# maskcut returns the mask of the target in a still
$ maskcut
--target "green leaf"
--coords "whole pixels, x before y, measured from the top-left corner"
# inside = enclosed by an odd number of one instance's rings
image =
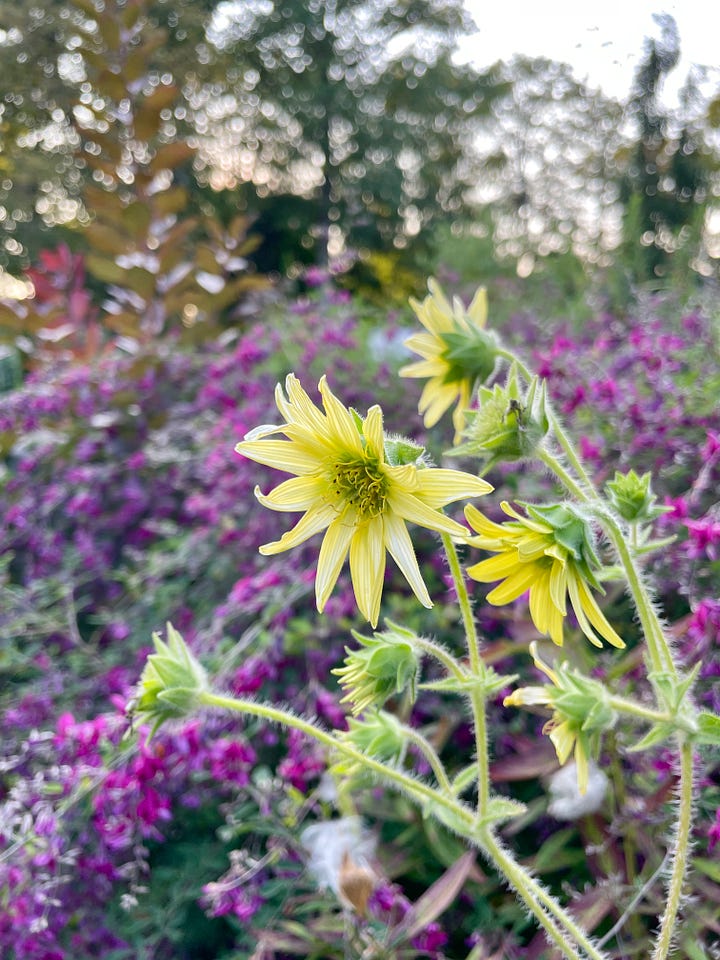
[[[712,859],[702,858],[694,858],[692,862],[694,868],[698,869],[699,871],[707,876],[716,883],[720,883],[720,861]]]
[[[697,720],[699,729],[695,739],[696,742],[716,745],[720,745],[720,716],[704,711],[698,715]]]
[[[524,814],[527,810],[526,805],[518,801],[508,798],[500,796],[495,796],[490,799],[486,812],[481,819],[481,824],[489,824],[508,820]]]

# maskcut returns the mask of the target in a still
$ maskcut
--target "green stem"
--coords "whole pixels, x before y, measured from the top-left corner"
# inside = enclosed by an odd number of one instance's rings
[[[473,818],[470,810],[450,796],[445,796],[423,782],[377,760],[310,722],[287,711],[261,702],[226,696],[203,690],[197,697],[201,705],[220,708],[264,719],[302,732],[328,747],[358,762],[367,769],[396,784],[420,801],[432,803],[445,808],[453,814],[453,818],[463,822],[468,832],[468,836],[472,835]]]
[[[424,736],[417,731],[409,727],[404,727],[405,732],[407,739],[418,747],[428,761],[435,774],[439,786],[443,792],[449,795],[455,796],[452,786],[448,778],[443,763],[432,745]]]
[[[652,709],[637,703],[618,696],[610,696],[608,700],[610,706],[619,712],[637,717],[644,720],[655,723],[666,723],[670,722],[674,719],[670,714]]]
[[[470,669],[473,676],[479,677],[485,675],[485,667],[481,657],[479,640],[465,580],[454,543],[449,535],[441,534],[442,543],[447,557],[457,596],[467,643]]]
[[[538,457],[558,478],[568,490],[572,494],[581,502],[585,502],[589,499],[587,494],[580,486],[577,482],[562,465],[555,456],[541,446],[538,450]]]
[[[632,553],[619,524],[615,518],[602,504],[598,502],[599,509],[596,513],[622,564],[648,647],[651,662],[654,670],[658,672],[667,672],[676,677],[677,673],[671,653],[661,625],[644,584]]]
[[[467,675],[458,661],[446,650],[440,645],[426,638],[415,636],[413,643],[432,656],[447,669],[448,673],[452,675],[455,679],[461,682],[467,679]]]
[[[579,954],[569,943],[557,926],[556,921],[567,931],[590,960],[606,960],[605,956],[593,946],[588,937],[573,919],[555,900],[502,846],[490,831],[485,831],[480,840],[482,847],[502,871],[509,882],[539,922],[549,937],[566,957],[579,960]]]
[[[689,856],[693,790],[693,743],[683,742],[680,747],[680,781],[679,818],[674,843],[672,873],[668,890],[666,907],[661,922],[660,932],[655,947],[652,960],[665,960],[669,952],[681,899],[683,884]]]
[[[454,544],[449,535],[441,534],[442,540],[455,587],[465,632],[471,674],[477,678],[483,678],[487,672],[481,656],[479,640],[466,583]],[[490,794],[489,755],[484,691],[476,685],[470,693],[476,749],[478,788],[477,815],[479,819],[487,812]]]

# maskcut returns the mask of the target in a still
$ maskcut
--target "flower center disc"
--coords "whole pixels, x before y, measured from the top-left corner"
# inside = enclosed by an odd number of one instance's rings
[[[388,482],[387,478],[378,461],[360,459],[344,462],[340,461],[333,464],[331,475],[332,488],[338,500],[356,509],[359,519],[371,519],[385,512]]]

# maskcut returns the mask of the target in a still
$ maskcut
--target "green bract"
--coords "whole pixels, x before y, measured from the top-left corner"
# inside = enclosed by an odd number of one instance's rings
[[[478,393],[478,409],[465,412],[469,424],[463,432],[465,442],[448,453],[452,455],[479,456],[485,459],[487,468],[502,462],[514,462],[532,457],[549,430],[549,422],[545,382],[534,376],[525,394],[521,389],[516,365],[510,369],[504,388],[498,384],[491,388],[480,386]]]
[[[357,715],[370,706],[383,704],[392,695],[401,693],[407,689],[414,702],[419,664],[419,658],[414,645],[415,634],[387,620],[388,630],[374,633],[373,637],[366,637],[353,630],[353,635],[362,647],[356,651],[346,647],[345,666],[333,670],[345,692],[342,702],[352,702],[352,714]]]
[[[404,756],[407,743],[406,733],[400,721],[394,715],[378,710],[365,715],[362,719],[350,719],[348,722],[349,730],[343,734],[343,738],[363,753],[383,762],[397,762]]]
[[[640,476],[633,469],[626,474],[616,471],[614,479],[606,484],[606,490],[609,500],[620,515],[629,522],[650,521],[667,512],[670,508],[655,505],[656,497],[651,488],[651,476],[649,472]]]
[[[208,689],[206,671],[190,652],[181,635],[169,621],[166,626],[167,643],[163,641],[157,632],[152,635],[156,652],[149,656],[141,676],[132,705],[132,715],[138,722],[151,724],[151,737],[166,720],[180,719],[191,715],[198,707],[200,694]]]

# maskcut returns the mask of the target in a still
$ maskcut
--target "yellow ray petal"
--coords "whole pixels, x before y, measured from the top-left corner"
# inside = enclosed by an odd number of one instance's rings
[[[327,419],[319,409],[312,401],[294,374],[289,374],[286,378],[286,390],[289,401],[288,408],[290,414],[285,416],[288,422],[297,422],[319,436],[328,437],[328,426]]]
[[[333,434],[337,439],[348,451],[362,455],[362,442],[361,437],[351,413],[334,395],[328,385],[325,376],[320,381],[319,386],[328,420],[329,425]]]
[[[496,556],[481,561],[467,568],[467,573],[476,581],[487,583],[503,579],[520,568],[515,551],[501,552]]]
[[[427,360],[438,359],[445,348],[445,343],[432,334],[426,333],[416,333],[407,338],[403,344],[410,350],[417,353]]]
[[[468,473],[456,470],[439,468],[435,469],[419,470],[417,474],[418,494],[430,507],[439,508],[457,500],[481,496],[493,491],[493,487],[483,479]]]
[[[458,393],[456,385],[445,385],[436,376],[425,384],[417,408],[424,418],[424,423],[427,428],[433,427],[455,401]]]
[[[579,604],[582,611],[601,636],[613,646],[621,649],[625,647],[625,643],[606,619],[584,581],[579,577],[575,578],[571,577],[569,581],[569,586],[576,585]],[[571,591],[571,600],[576,614],[580,620],[577,607]]]
[[[384,442],[383,419],[382,411],[379,406],[375,405],[369,410],[363,424],[363,434],[366,440],[368,448],[372,454],[382,461],[384,461]]]
[[[424,503],[420,498],[393,486],[388,496],[388,504],[389,512],[397,514],[400,518],[438,532],[464,538],[469,534],[465,527]]]
[[[383,519],[378,517],[357,527],[350,543],[349,557],[352,582],[358,608],[374,628],[377,625],[385,570],[385,552],[383,538]]]
[[[260,553],[264,555],[273,555],[292,548],[304,542],[317,533],[325,529],[338,516],[335,509],[332,505],[322,504],[316,508],[309,510],[292,529],[284,534],[279,541],[266,544],[259,548]]]
[[[520,568],[516,574],[510,576],[487,595],[487,601],[493,605],[504,605],[516,599],[529,589],[537,577],[537,572],[530,563]]]
[[[428,609],[433,606],[419,568],[412,542],[404,522],[399,517],[389,514],[384,519],[384,531],[385,545],[410,585],[419,601]]]
[[[467,310],[467,315],[475,327],[482,328],[486,327],[487,317],[487,289],[481,286],[476,292],[470,305]]]
[[[464,511],[465,516],[470,526],[478,533],[487,538],[496,538],[501,540],[505,534],[505,530],[503,526],[490,520],[483,514],[473,504],[467,504]]]
[[[558,561],[554,561],[551,566],[549,582],[549,589],[553,604],[562,615],[566,616],[567,572],[566,564]]]
[[[259,487],[255,487],[255,496],[262,505],[274,510],[284,512],[304,512],[321,499],[327,485],[324,479],[313,476],[301,476],[285,481],[276,487],[267,495],[263,495]]]
[[[299,475],[308,475],[318,471],[320,465],[316,456],[295,442],[279,440],[260,440],[256,441],[242,441],[236,445],[235,450],[242,455],[254,461],[288,473]]]
[[[347,556],[351,540],[355,532],[355,527],[344,518],[337,518],[329,525],[322,543],[318,560],[315,586],[316,592],[316,602],[318,611],[322,612],[329,597],[335,585],[341,569]]]

